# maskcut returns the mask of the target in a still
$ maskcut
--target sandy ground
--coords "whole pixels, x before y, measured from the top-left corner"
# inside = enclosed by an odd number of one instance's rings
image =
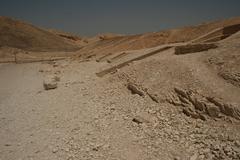
[[[127,88],[125,82],[114,76],[107,76],[103,78],[97,77],[95,73],[104,68],[107,64],[93,61],[80,63],[77,61],[66,60],[57,62],[57,65],[37,63],[25,64],[4,64],[0,66],[0,138],[0,160],[32,160],[36,159],[49,160],[97,159],[122,160],[128,160],[189,159],[193,160],[202,159],[238,159],[240,156],[240,150],[239,123],[233,120],[232,122],[214,120],[204,121],[197,119],[193,119],[184,115],[178,108],[168,103],[155,103],[148,97],[143,97],[131,93]],[[45,91],[43,87],[44,76],[55,75],[61,78],[57,89],[53,90]]]

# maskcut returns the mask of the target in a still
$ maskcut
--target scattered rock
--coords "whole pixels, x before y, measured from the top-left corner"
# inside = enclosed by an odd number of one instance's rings
[[[147,123],[152,123],[153,125],[154,121],[154,120],[153,116],[148,113],[144,112],[142,112],[140,113],[132,119],[132,121],[138,124]]]
[[[185,98],[188,98],[188,96],[185,90],[175,87],[174,90],[177,94]]]
[[[60,77],[56,76],[54,76],[54,80],[58,82],[60,81]]]
[[[232,104],[224,104],[223,113],[227,115],[235,118],[240,119],[240,111]]]
[[[12,145],[10,143],[6,143],[5,146],[8,147]]]
[[[190,157],[190,160],[197,160],[198,156],[198,153],[195,153],[194,155]]]
[[[56,89],[57,87],[57,83],[55,82],[48,82],[44,81],[44,89],[47,90]]]
[[[143,119],[140,118],[140,117],[136,117],[132,119],[132,121],[138,124],[142,124],[143,123]]]
[[[201,120],[206,121],[207,120],[207,116],[203,114],[199,114]]]
[[[213,118],[218,118],[223,114],[232,117],[236,119],[240,119],[240,112],[238,109],[238,107],[233,104],[225,103],[224,104],[223,100],[212,97],[200,95],[199,93],[191,91],[187,91],[183,89],[178,88],[174,88],[175,94],[178,96],[171,96],[167,98],[169,98],[167,101],[172,104],[177,106],[181,105],[180,106],[184,107],[183,112],[184,114],[193,118],[195,118],[205,120],[208,118],[204,115],[207,115]]]
[[[58,64],[53,64],[53,67],[58,67],[60,65]]]
[[[190,104],[190,102],[185,98],[181,96],[179,96],[179,100],[183,103],[186,104]]]
[[[55,153],[59,152],[58,151],[58,148],[53,148],[52,152]]]
[[[190,117],[192,113],[192,110],[191,112],[189,108],[183,108],[183,113],[186,115]]]
[[[226,114],[224,115],[230,116],[236,119],[240,119],[240,112],[239,110],[234,104],[224,103],[222,99],[220,99],[212,97],[206,97],[208,101],[219,107],[221,113]]]
[[[148,95],[154,102],[159,103],[159,100],[157,94],[152,94],[148,92],[147,93]]]
[[[224,103],[223,105],[222,101],[223,100],[217,99],[214,97],[206,97],[207,100],[212,103],[219,107],[222,111],[223,109]]]
[[[200,111],[204,111],[206,107],[206,106],[205,102],[200,100],[196,98],[195,97],[194,105],[196,109]]]
[[[103,144],[97,144],[93,145],[94,147],[92,149],[92,150],[97,152],[98,151],[103,147]]]
[[[127,87],[132,93],[133,94],[137,94],[141,96],[144,96],[144,92],[140,89],[134,84],[132,83],[128,83]]]
[[[240,87],[240,72],[226,71],[222,71],[217,74],[227,81],[232,84],[238,87]]]
[[[210,117],[219,117],[220,111],[220,109],[216,106],[212,104],[208,104],[206,108],[207,108],[207,112]]]
[[[174,159],[172,160],[181,160],[181,158],[179,157],[174,157]]]
[[[55,88],[57,88],[57,82],[55,78],[56,77],[48,77],[44,79],[43,84],[45,90],[57,89]]]
[[[234,145],[235,143],[235,146],[240,148],[240,142],[239,141],[235,141]]]
[[[40,150],[36,150],[34,153],[36,154],[40,153]]]

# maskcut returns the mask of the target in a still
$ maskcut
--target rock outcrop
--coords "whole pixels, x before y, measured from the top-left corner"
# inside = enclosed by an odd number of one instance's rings
[[[189,91],[178,88],[174,88],[174,93],[166,100],[170,103],[177,106],[183,106],[182,110],[184,114],[193,118],[205,120],[207,119],[207,116],[213,118],[219,118],[223,116],[223,115],[232,117],[233,118],[240,120],[240,112],[236,105],[235,105],[231,103],[227,103],[220,99],[213,97],[200,95],[199,93],[193,91]]]

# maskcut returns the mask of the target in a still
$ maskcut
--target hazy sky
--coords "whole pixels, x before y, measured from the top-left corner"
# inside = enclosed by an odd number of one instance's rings
[[[108,32],[126,34],[134,34],[146,32],[158,31],[164,29],[179,27],[193,24],[197,24],[202,22],[240,16],[240,0],[0,0],[0,15],[12,17],[29,22],[35,25],[47,28],[53,28],[82,35],[92,36],[98,33],[104,33]]]

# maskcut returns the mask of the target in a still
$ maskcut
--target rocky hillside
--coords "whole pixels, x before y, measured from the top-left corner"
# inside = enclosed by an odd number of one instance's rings
[[[84,56],[47,61],[39,63],[9,64],[0,64],[0,160],[28,159],[77,160],[160,160],[240,160],[240,66],[240,41],[239,18],[233,19],[163,32],[131,36],[101,36],[89,41],[87,46],[73,54],[86,53],[88,57]],[[7,47],[2,47],[2,57],[7,57],[9,52],[17,53],[29,60],[33,54],[23,50]],[[71,35],[59,33],[64,37],[75,39]],[[164,39],[155,35],[168,33]],[[52,55],[51,51],[43,54]],[[156,46],[150,49],[144,47]],[[145,48],[137,50],[131,49]]]
[[[164,44],[175,43],[180,43],[190,41],[194,41],[194,40],[198,42],[202,40],[209,40],[212,38],[217,41],[227,37],[235,33],[240,30],[240,26],[237,24],[240,24],[240,17],[217,21],[213,22],[205,23],[199,25],[168,30],[158,32],[141,34],[137,35],[122,36],[118,36],[100,39],[91,43],[80,50],[79,54],[85,54],[90,55],[110,53],[129,50],[135,50],[154,47]],[[223,29],[227,27],[230,27],[226,30]],[[233,26],[232,29],[230,26]],[[214,32],[211,34],[209,33]]]

